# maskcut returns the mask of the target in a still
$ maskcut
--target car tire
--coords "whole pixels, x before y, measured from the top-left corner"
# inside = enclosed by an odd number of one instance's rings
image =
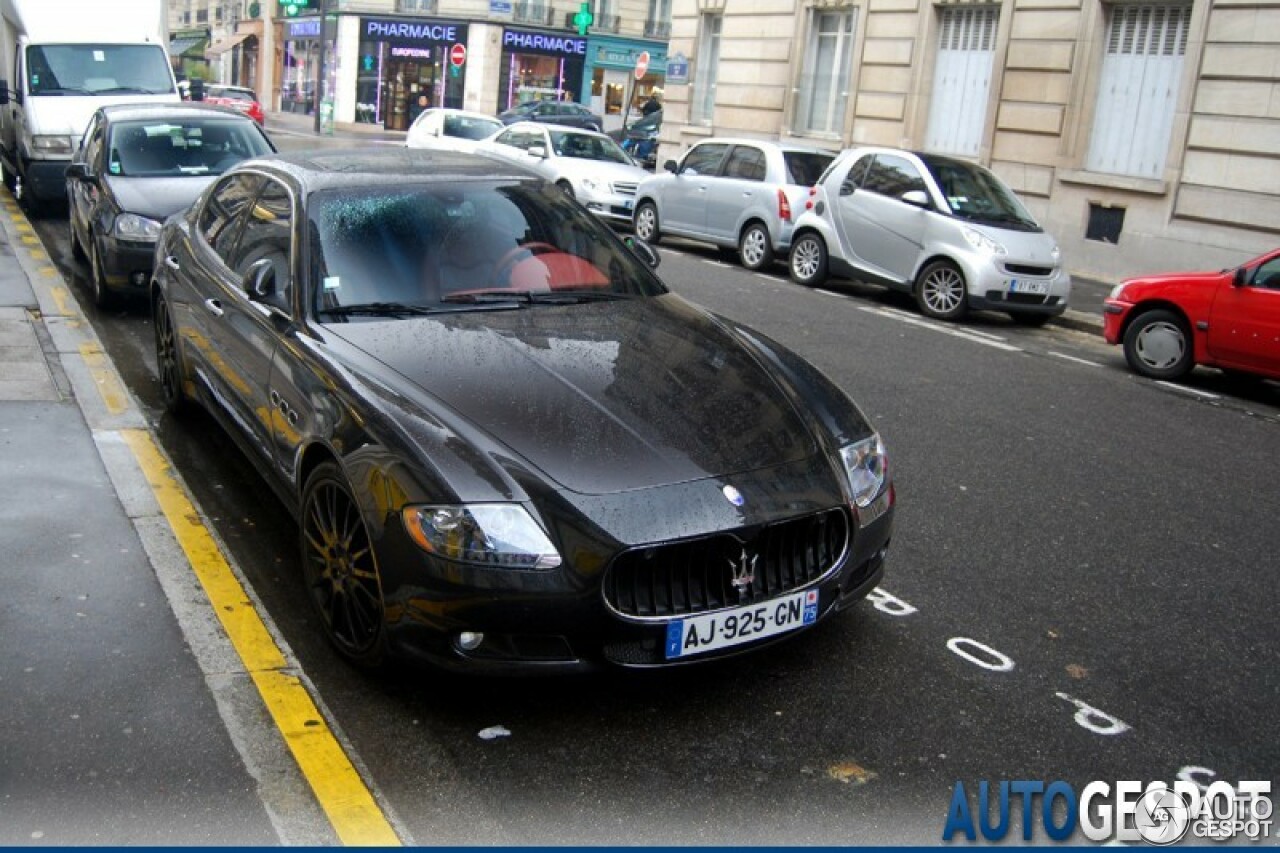
[[[738,245],[738,255],[742,266],[750,270],[757,271],[766,268],[774,262],[774,255],[768,230],[761,222],[751,222],[741,232]]]
[[[90,285],[90,293],[93,304],[100,309],[108,309],[115,303],[114,295],[107,284],[105,271],[95,237],[90,229],[89,237]]]
[[[915,298],[918,306],[925,315],[935,319],[954,322],[963,318],[967,309],[966,283],[960,270],[951,261],[941,260],[928,264],[919,274],[914,291]]]
[[[304,578],[312,606],[330,643],[343,658],[360,667],[373,668],[385,662],[387,651],[385,613],[379,577],[371,539],[358,503],[342,471],[334,461],[320,463],[308,477],[303,491],[299,527],[299,537]]]
[[[658,245],[661,239],[658,214],[655,205],[651,202],[646,201],[637,206],[634,216],[633,224],[636,236],[650,245]]]
[[[88,260],[78,238],[74,220],[74,210],[69,193],[68,195],[68,240],[72,256],[74,260],[83,262]]]
[[[184,415],[191,406],[184,389],[186,370],[171,310],[163,294],[156,294],[152,312],[157,368],[162,400],[166,411],[174,415]]]
[[[1165,309],[1153,309],[1138,315],[1128,326],[1123,337],[1123,348],[1127,362],[1134,371],[1149,378],[1160,380],[1174,380],[1184,376],[1194,368],[1193,345],[1189,327],[1184,318],[1175,312]]]
[[[823,284],[828,276],[828,255],[824,240],[817,233],[810,232],[800,235],[792,244],[788,260],[789,275],[793,281],[804,286],[813,287]]]
[[[1016,323],[1025,327],[1036,328],[1044,326],[1051,319],[1051,315],[1045,314],[1033,314],[1021,312],[1011,312],[1010,317]]]

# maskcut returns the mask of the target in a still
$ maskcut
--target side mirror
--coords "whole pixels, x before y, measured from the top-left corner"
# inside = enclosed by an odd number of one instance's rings
[[[1234,270],[1232,282],[1233,286],[1237,287],[1241,287],[1246,283],[1247,275],[1247,271],[1245,267],[1239,267]]]
[[[673,173],[673,174],[677,172],[678,168],[677,164],[675,160],[668,160],[664,162],[663,167],[664,170]]]
[[[527,153],[531,156],[541,159],[546,159],[548,155],[545,147],[541,145],[532,145],[527,149]]]
[[[66,168],[65,175],[67,179],[85,181],[89,181],[93,180],[95,176],[90,172],[87,163],[80,162],[73,163]]]
[[[660,257],[656,251],[647,243],[639,239],[632,235],[629,235],[623,238],[624,244],[651,269],[656,269],[660,263]]]
[[[926,209],[930,208],[931,204],[927,195],[923,190],[911,190],[901,195],[900,200],[908,204],[919,208]]]
[[[250,301],[262,303],[274,307],[279,307],[279,300],[277,294],[275,266],[270,258],[263,258],[253,263],[246,272],[242,280],[242,286]]]

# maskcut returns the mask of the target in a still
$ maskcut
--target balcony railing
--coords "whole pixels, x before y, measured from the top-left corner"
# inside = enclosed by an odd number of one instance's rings
[[[644,33],[645,37],[666,39],[670,37],[671,25],[669,21],[646,20],[645,24]]]
[[[544,3],[521,2],[515,5],[513,16],[514,21],[545,26],[553,26],[555,12],[553,7]]]

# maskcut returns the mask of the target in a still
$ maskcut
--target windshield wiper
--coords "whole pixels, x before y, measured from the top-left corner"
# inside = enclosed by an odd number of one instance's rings
[[[515,305],[532,302],[530,291],[516,291],[496,289],[455,293],[442,296],[440,302],[459,304],[480,304]]]
[[[606,291],[579,291],[565,290],[545,292],[529,293],[529,301],[541,304],[569,304],[602,301],[611,301],[631,298],[630,294],[625,294]]]
[[[151,95],[166,94],[169,92],[163,90],[155,90],[141,87],[121,86],[113,87],[95,90],[92,93],[96,95],[130,93]]]
[[[322,313],[340,316],[358,315],[379,316],[392,316],[423,315],[439,313],[442,309],[391,302],[370,302],[336,306],[321,309]]]
[[[609,301],[628,298],[628,295],[611,292],[562,290],[558,291],[516,291],[495,289],[491,290],[458,293],[444,296],[440,301],[448,303],[484,304],[514,306],[528,304],[570,304],[597,301]]]

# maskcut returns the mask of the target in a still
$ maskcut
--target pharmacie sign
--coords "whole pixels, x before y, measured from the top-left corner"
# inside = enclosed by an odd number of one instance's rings
[[[408,46],[442,44],[450,44],[467,40],[467,26],[448,22],[421,20],[412,21],[382,18],[361,18],[361,37],[363,41],[383,42]]]
[[[513,29],[505,29],[503,39],[503,47],[516,52],[537,53],[571,56],[585,56],[587,43],[586,38],[577,38]]]

